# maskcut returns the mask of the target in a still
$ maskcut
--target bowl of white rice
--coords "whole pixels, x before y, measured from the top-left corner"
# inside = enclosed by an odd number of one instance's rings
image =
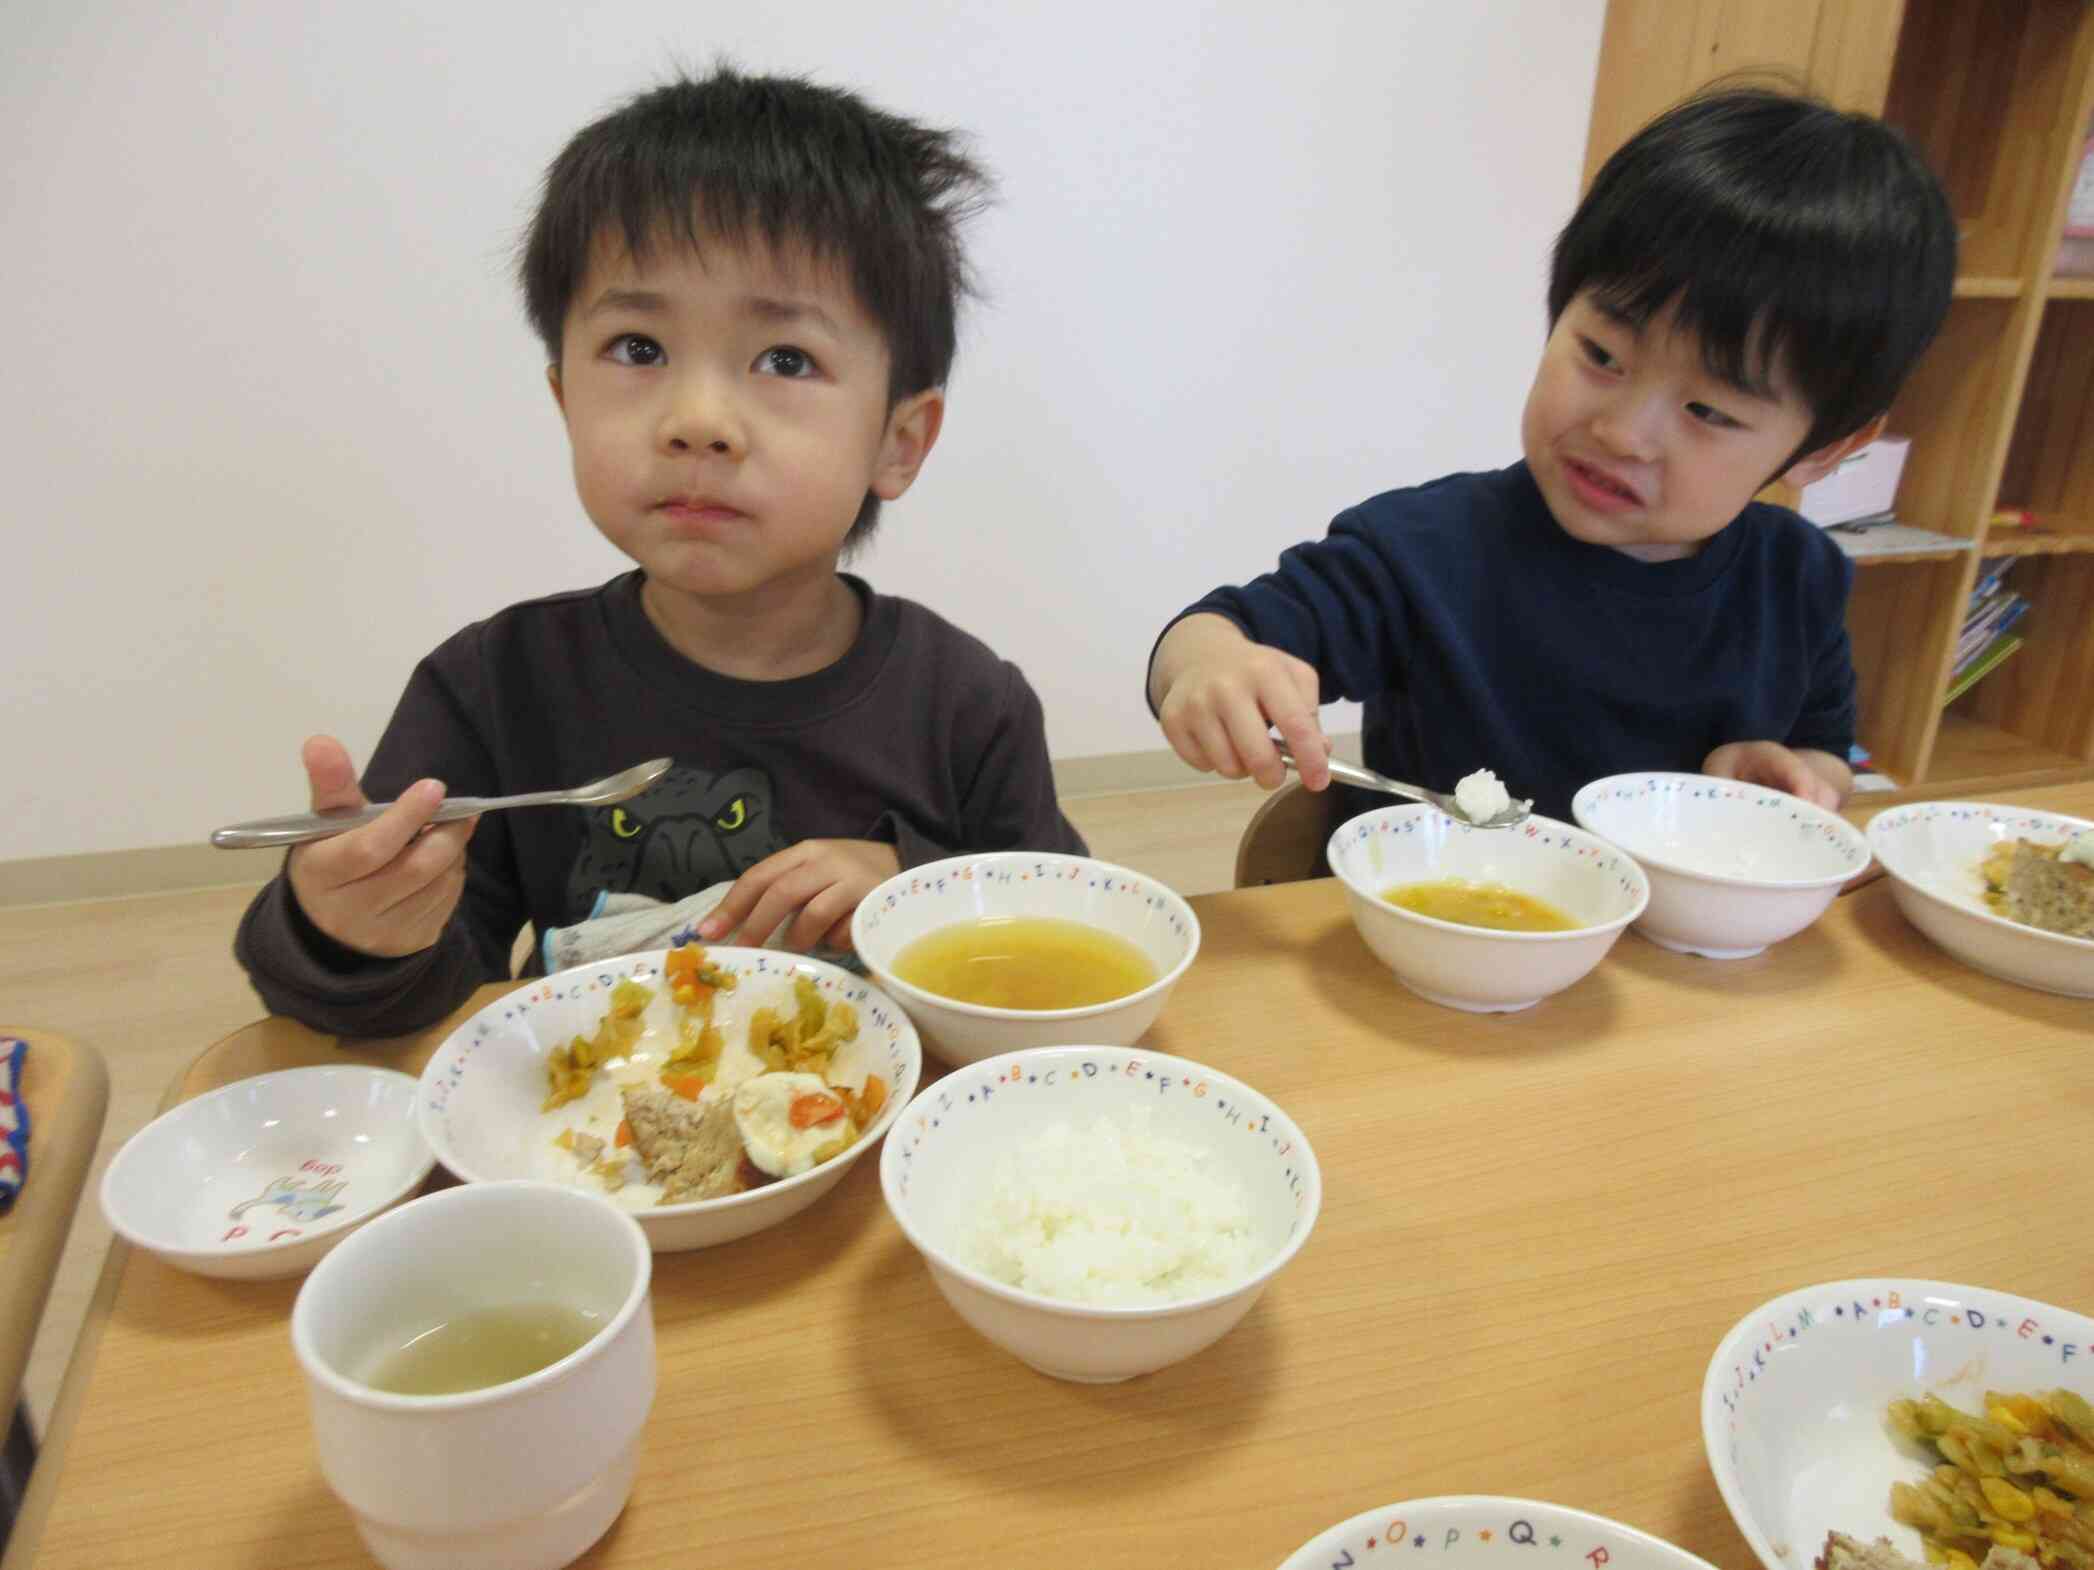
[[[1087,1383],[1114,1382],[1167,1367],[1211,1346],[1238,1322],[1307,1239],[1321,1206],[1321,1174],[1306,1137],[1275,1103],[1226,1074],[1185,1059],[1118,1046],[1056,1046],[1008,1053],[961,1067],[920,1093],[893,1125],[880,1158],[886,1205],[956,1312],[989,1341],[1050,1376]]]

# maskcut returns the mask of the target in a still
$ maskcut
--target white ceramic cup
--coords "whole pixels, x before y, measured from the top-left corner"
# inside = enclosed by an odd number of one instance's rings
[[[520,1181],[460,1186],[419,1198],[376,1219],[331,1251],[305,1280],[291,1315],[292,1343],[307,1380],[320,1465],[329,1487],[347,1504],[368,1549],[389,1570],[549,1570],[571,1563],[607,1531],[631,1493],[642,1430],[656,1387],[650,1245],[634,1218],[597,1196],[563,1185]],[[371,1364],[400,1336],[478,1309],[542,1302],[563,1304],[599,1317],[603,1327],[577,1351],[522,1379],[459,1394],[406,1397],[364,1384]]]

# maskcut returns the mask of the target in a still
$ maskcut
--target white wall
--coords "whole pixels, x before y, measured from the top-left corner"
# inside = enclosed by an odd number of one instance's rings
[[[8,373],[1,381],[0,860],[196,841],[221,821],[303,806],[298,741],[328,728],[365,756],[414,660],[459,625],[517,598],[603,580],[622,568],[574,501],[564,442],[506,266],[541,170],[572,130],[680,62],[810,72],[914,116],[973,129],[1003,199],[973,234],[989,298],[967,324],[942,444],[859,568],[884,589],[925,599],[1020,661],[1044,696],[1053,751],[1065,758],[1159,747],[1138,692],[1142,660],[1161,621],[1214,583],[1243,579],[1371,491],[1516,457],[1517,410],[1541,339],[1546,248],[1575,198],[1604,0],[1313,0],[1287,5],[1156,0],[719,4],[651,0],[555,10],[504,3],[44,0],[10,5],[0,61],[0,284]]]

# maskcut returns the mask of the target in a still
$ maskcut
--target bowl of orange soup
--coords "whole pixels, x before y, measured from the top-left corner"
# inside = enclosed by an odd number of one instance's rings
[[[1343,823],[1328,842],[1328,863],[1345,886],[1350,914],[1364,942],[1406,988],[1437,1004],[1478,1012],[1521,1010],[1577,982],[1595,967],[1649,901],[1650,883],[1636,860],[1598,836],[1552,819],[1533,817],[1510,829],[1475,828],[1426,805],[1399,805],[1372,811]]]
[[[852,944],[869,974],[909,1015],[927,1052],[955,1066],[1030,1047],[1075,1044],[1130,1046],[1150,1027],[1199,949],[1200,927],[1187,903],[1169,887],[1139,872],[1088,857],[1026,852],[1000,852],[950,858],[905,870],[863,898],[852,920]]]

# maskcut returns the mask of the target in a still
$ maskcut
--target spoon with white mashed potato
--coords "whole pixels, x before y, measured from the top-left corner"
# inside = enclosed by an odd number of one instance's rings
[[[1393,780],[1380,773],[1332,758],[1328,765],[1331,777],[1358,786],[1430,804],[1456,820],[1481,828],[1497,829],[1515,827],[1531,816],[1532,800],[1514,800],[1491,770],[1478,770],[1459,781],[1452,795]],[[1286,745],[1274,738],[1279,755],[1290,767],[1299,768]]]

